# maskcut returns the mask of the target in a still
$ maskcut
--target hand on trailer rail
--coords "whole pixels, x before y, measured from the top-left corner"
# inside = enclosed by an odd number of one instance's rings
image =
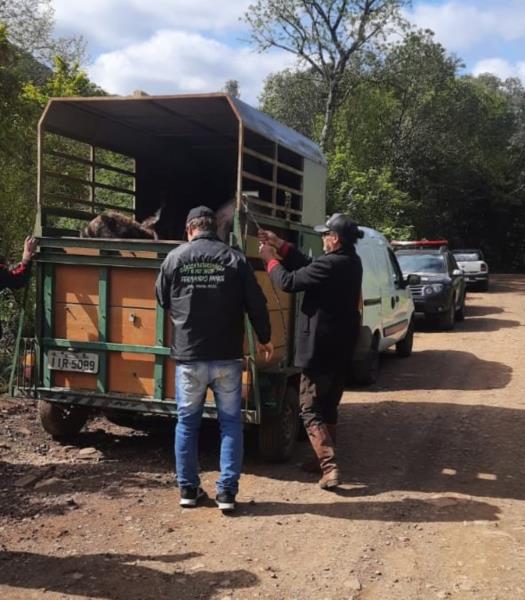
[[[283,245],[286,242],[282,239],[273,232],[269,230],[266,230],[259,228],[257,234],[257,236],[261,244],[266,244],[271,246],[278,251]]]
[[[263,356],[265,361],[269,362],[273,356],[274,351],[274,347],[271,341],[270,341],[265,344],[257,343],[257,350],[259,354]]]
[[[22,263],[29,263],[35,254],[38,242],[35,238],[31,236],[27,236],[24,242],[24,247],[22,259]]]

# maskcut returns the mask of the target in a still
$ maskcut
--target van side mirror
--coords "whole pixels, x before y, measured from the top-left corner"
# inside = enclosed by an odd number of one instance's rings
[[[409,274],[405,280],[406,284],[407,285],[419,285],[421,282],[421,277],[418,275],[414,274]]]

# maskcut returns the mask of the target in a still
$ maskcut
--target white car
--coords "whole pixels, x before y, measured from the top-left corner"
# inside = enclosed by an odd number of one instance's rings
[[[379,373],[379,354],[394,345],[399,356],[408,357],[412,351],[414,331],[414,305],[408,283],[416,284],[420,282],[419,277],[414,275],[404,278],[395,255],[386,238],[378,231],[364,227],[360,227],[365,236],[357,242],[356,249],[361,259],[363,267],[362,302],[361,307],[362,321],[359,339],[355,350],[351,376],[352,381],[361,384],[370,384],[376,381]]]
[[[478,249],[455,249],[453,253],[457,263],[464,273],[467,285],[474,285],[483,291],[488,291],[489,285],[489,269],[487,264],[484,259],[482,251]]]

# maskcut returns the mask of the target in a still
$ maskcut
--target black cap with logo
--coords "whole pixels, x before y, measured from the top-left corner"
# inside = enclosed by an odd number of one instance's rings
[[[191,220],[199,218],[204,217],[215,219],[215,212],[208,207],[203,205],[196,207],[191,209],[188,213],[186,220],[187,225]]]
[[[333,232],[339,235],[343,244],[354,243],[358,240],[356,239],[363,237],[363,232],[358,227],[356,223],[346,215],[341,213],[335,213],[329,217],[325,224],[316,226],[313,229],[318,233],[324,233]]]

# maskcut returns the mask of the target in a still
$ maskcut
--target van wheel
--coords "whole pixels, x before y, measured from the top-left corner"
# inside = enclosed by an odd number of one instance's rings
[[[289,459],[293,453],[297,441],[299,425],[299,409],[298,394],[296,388],[289,385],[286,389],[281,414],[279,415],[263,415],[262,421],[259,427],[259,452],[264,459],[274,462],[283,462]]]
[[[410,356],[413,348],[414,332],[415,325],[414,324],[414,319],[411,319],[405,338],[396,344],[396,354],[400,357],[406,358]]]
[[[379,344],[379,338],[377,334],[372,337],[372,342],[368,354],[361,360],[353,362],[352,375],[352,381],[360,385],[371,385],[377,381],[379,374],[380,361]]]
[[[62,405],[43,400],[38,400],[38,410],[39,418],[44,430],[56,438],[72,436],[78,434],[86,422],[89,416],[89,410],[84,407],[75,407]]]

